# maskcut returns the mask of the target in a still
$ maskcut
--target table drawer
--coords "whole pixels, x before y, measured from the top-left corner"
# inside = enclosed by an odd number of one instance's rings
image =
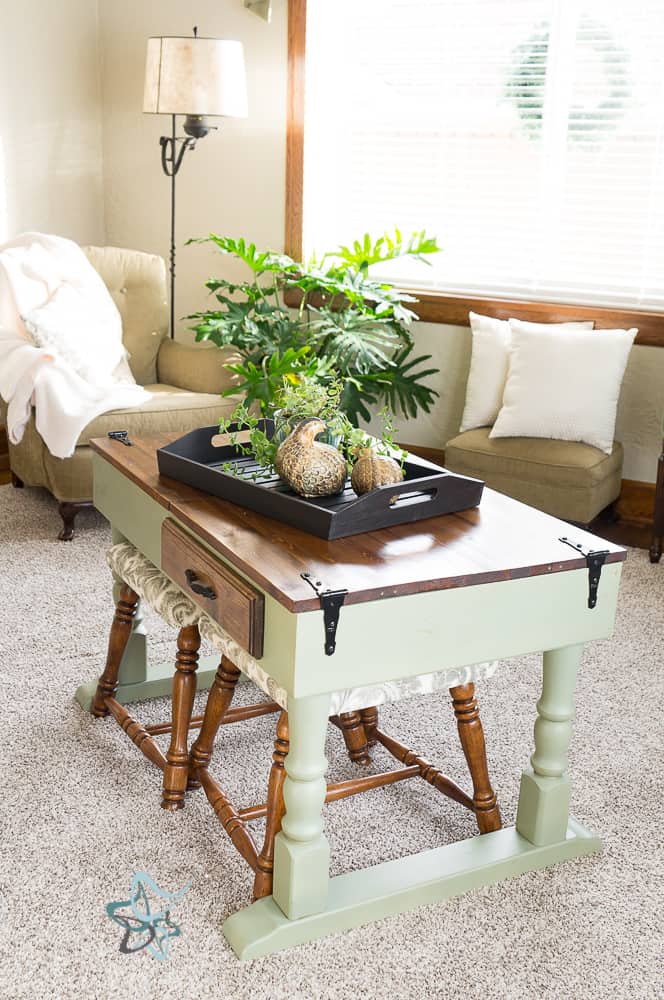
[[[263,651],[264,615],[264,596],[243,578],[217,559],[174,522],[167,518],[162,524],[162,569],[191,599],[214,619],[241,645],[254,657],[261,658]]]

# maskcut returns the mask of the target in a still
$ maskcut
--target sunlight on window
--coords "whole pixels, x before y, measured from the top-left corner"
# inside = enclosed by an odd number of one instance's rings
[[[664,19],[661,0],[645,0],[637,5],[609,0],[364,0],[360,5],[351,0],[308,0],[305,147],[304,251],[325,249],[369,231],[376,234],[397,224],[405,232],[422,228],[437,236],[444,251],[431,269],[399,263],[389,276],[448,290],[540,298],[664,307]]]

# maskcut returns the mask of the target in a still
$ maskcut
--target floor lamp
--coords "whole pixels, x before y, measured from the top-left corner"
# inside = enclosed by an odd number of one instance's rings
[[[175,338],[175,237],[176,177],[186,151],[194,149],[196,142],[216,127],[208,119],[216,117],[247,117],[246,79],[242,44],[238,41],[200,37],[195,27],[192,37],[155,37],[148,39],[143,110],[147,113],[171,115],[171,135],[160,137],[162,169],[171,180],[170,284],[170,337]],[[177,136],[177,115],[184,115],[184,136]]]

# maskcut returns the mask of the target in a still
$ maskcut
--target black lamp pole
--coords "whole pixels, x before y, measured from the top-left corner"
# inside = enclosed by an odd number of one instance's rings
[[[164,173],[171,178],[171,217],[170,250],[170,336],[173,340],[175,333],[175,224],[176,202],[176,176],[180,168],[185,152],[195,147],[196,137],[188,136],[180,138],[176,136],[176,115],[172,114],[172,136],[160,136],[161,156],[161,162]],[[178,143],[181,144],[178,150]]]
[[[194,150],[197,140],[205,137],[212,128],[205,117],[200,115],[186,115],[183,128],[186,135],[182,137],[176,136],[176,115],[172,114],[172,136],[160,136],[162,170],[171,180],[171,218],[170,251],[170,338],[175,339],[175,225],[176,203],[176,176],[180,168],[185,152],[189,149]],[[194,26],[193,33],[196,39],[198,29]]]

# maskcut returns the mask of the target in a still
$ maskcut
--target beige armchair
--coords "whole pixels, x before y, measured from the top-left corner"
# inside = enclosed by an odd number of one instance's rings
[[[73,537],[75,517],[81,509],[92,505],[92,472],[90,438],[105,436],[110,430],[127,430],[130,437],[171,431],[184,433],[201,426],[215,424],[222,415],[228,415],[238,403],[239,397],[220,398],[220,393],[233,385],[233,376],[222,366],[237,354],[231,349],[220,350],[210,345],[186,346],[167,338],[168,324],[165,263],[160,257],[126,249],[89,247],[84,250],[105,283],[121,314],[123,326],[123,342],[130,355],[129,363],[135,379],[152,394],[149,400],[137,407],[105,413],[91,422],[81,434],[74,455],[64,460],[51,456],[36,429],[33,414],[20,445],[9,445],[9,459],[14,487],[34,486],[47,488],[58,502],[63,525],[59,538],[67,541]]]

